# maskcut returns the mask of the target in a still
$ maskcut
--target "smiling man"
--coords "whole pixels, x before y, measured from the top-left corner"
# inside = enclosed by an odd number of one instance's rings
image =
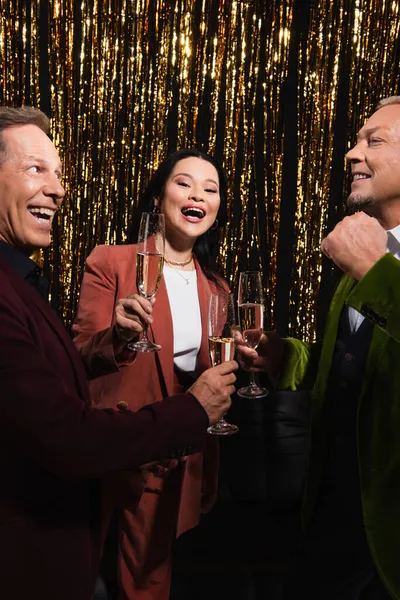
[[[356,145],[346,154],[353,174],[348,204],[352,215],[344,218],[322,242],[322,249],[344,273],[331,305],[322,344],[307,344],[291,339],[281,340],[275,333],[267,333],[256,352],[240,347],[242,362],[267,371],[279,379],[279,387],[293,389],[312,388],[311,441],[303,509],[304,534],[285,593],[285,600],[304,598],[311,600],[387,600],[400,597],[400,442],[400,195],[400,96],[381,100],[376,111],[360,130]]]
[[[0,239],[24,253],[28,255],[38,248],[49,246],[52,222],[56,211],[60,206],[65,193],[60,181],[61,173],[61,164],[57,151],[45,132],[46,124],[45,116],[35,111],[32,115],[36,116],[37,124],[28,124],[16,127],[8,127],[2,133],[0,147],[0,196],[1,200],[0,223]]]
[[[32,252],[49,245],[52,222],[65,194],[60,180],[61,166],[57,151],[48,136],[49,122],[46,116],[35,108],[0,108],[0,472],[0,597],[10,600],[37,598],[44,600],[89,600],[92,596],[100,556],[100,477],[118,470],[136,470],[141,464],[203,451],[206,442],[208,425],[217,421],[229,407],[237,365],[234,361],[205,371],[187,393],[172,396],[136,412],[125,410],[96,410],[91,408],[85,371],[78,354],[62,325],[43,299],[46,287],[38,267],[29,257]],[[119,371],[119,366],[115,360],[110,368]],[[135,394],[134,385],[129,393]]]

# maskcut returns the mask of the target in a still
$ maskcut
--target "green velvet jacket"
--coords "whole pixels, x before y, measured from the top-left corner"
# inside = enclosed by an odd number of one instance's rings
[[[326,443],[326,436],[322,423],[322,412],[341,311],[345,303],[355,308],[375,325],[367,362],[362,390],[359,401],[357,420],[357,439],[364,525],[372,557],[381,579],[394,598],[400,600],[400,262],[390,254],[385,254],[355,286],[353,280],[347,276],[343,277],[332,300],[322,344],[307,344],[287,338],[288,360],[279,387],[298,389],[304,387],[312,388],[311,432],[309,461],[303,505],[303,519],[306,524],[313,510],[318,493],[323,467],[324,447]]]

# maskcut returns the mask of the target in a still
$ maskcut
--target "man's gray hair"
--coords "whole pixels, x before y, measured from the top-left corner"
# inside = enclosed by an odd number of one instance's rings
[[[19,107],[12,107],[0,106],[0,165],[4,162],[7,152],[6,145],[2,134],[7,129],[27,125],[34,125],[41,129],[46,135],[49,135],[50,129],[50,122],[48,117],[43,112],[36,108],[27,106]]]
[[[389,105],[400,104],[400,96],[391,96],[384,98],[379,101],[376,107],[376,111],[384,107]]]

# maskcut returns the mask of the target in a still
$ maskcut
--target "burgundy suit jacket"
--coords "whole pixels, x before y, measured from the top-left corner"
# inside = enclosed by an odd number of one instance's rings
[[[110,372],[118,363],[121,368],[119,372],[100,377],[91,382],[92,401],[98,407],[117,407],[122,401],[135,411],[146,405],[153,405],[165,397],[174,393],[173,325],[166,286],[163,278],[157,293],[153,314],[153,322],[149,330],[149,337],[163,347],[158,353],[132,353],[132,361],[119,363],[119,357],[114,357],[113,343],[114,312],[116,301],[137,292],[136,279],[136,245],[131,245],[97,246],[87,259],[77,318],[73,327],[76,334],[74,341],[89,372],[96,377]],[[197,525],[201,512],[210,509],[216,497],[218,469],[218,445],[216,436],[208,436],[206,453],[202,456],[189,457],[183,482],[177,528],[177,534]],[[222,293],[222,288],[227,289],[227,284],[221,277],[221,287],[207,279],[199,264],[195,260],[202,327],[202,340],[196,368],[197,375],[211,366],[208,350],[208,310],[209,298],[212,293]],[[154,489],[163,482],[143,468],[141,481],[137,478],[126,487],[127,497],[120,500],[124,507],[133,509],[145,485]]]
[[[149,406],[135,414],[130,411],[98,410],[89,406],[89,393],[85,372],[78,354],[59,320],[34,289],[16,274],[8,264],[0,259],[0,490],[0,595],[7,600],[24,600],[29,597],[44,600],[90,600],[99,561],[99,477],[114,470],[136,468],[141,464],[190,449],[196,453],[204,447],[208,420],[204,410],[193,396],[182,394],[164,402]]]

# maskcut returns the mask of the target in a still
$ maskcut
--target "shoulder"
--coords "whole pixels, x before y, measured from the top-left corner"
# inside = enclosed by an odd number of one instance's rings
[[[95,247],[86,259],[86,267],[93,268],[97,268],[101,270],[108,269],[118,270],[126,264],[136,260],[136,256],[137,250],[136,245],[100,245]]]
[[[125,258],[129,259],[133,254],[136,254],[137,250],[136,245],[130,245],[100,245],[95,247],[89,255],[88,258],[89,259],[109,261],[118,261]]]
[[[31,302],[31,294],[36,295],[37,293],[28,283],[15,272],[13,268],[4,261],[0,261],[0,306],[1,322],[3,326],[7,315],[16,317],[19,321],[27,316],[31,316],[35,312],[34,308],[35,302]],[[44,302],[45,310],[48,308]]]
[[[94,248],[85,261],[84,272],[84,283],[88,282],[90,278],[107,282],[114,288],[116,280],[125,278],[128,273],[132,273],[136,263],[136,246],[132,245],[99,245]]]
[[[8,297],[15,292],[19,288],[20,282],[24,285],[23,280],[6,261],[0,259],[0,296],[4,297]]]

